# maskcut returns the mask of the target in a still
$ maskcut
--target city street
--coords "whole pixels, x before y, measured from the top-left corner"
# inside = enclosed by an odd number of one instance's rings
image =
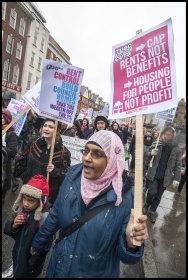
[[[157,210],[157,221],[153,224],[148,220],[147,222],[149,234],[149,239],[146,243],[145,248],[145,253],[142,259],[138,264],[130,266],[121,264],[121,278],[186,278],[186,186],[185,184],[180,198],[175,194],[176,190],[171,187],[166,191],[164,193],[160,204]],[[2,272],[9,268],[12,261],[11,254],[13,243],[13,239],[3,234],[4,223],[11,213],[11,207],[17,195],[9,191],[7,194],[6,201],[2,210]],[[43,272],[39,278],[44,278],[45,274],[46,266],[45,264]],[[46,265],[48,260],[47,258]],[[50,252],[48,256],[50,256]]]

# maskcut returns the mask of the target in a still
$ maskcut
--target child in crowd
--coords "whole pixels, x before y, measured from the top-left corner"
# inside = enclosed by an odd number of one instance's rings
[[[37,278],[40,274],[42,270],[44,264],[46,253],[50,250],[51,242],[48,247],[43,255],[36,255],[32,256],[30,253],[31,244],[35,235],[44,222],[49,213],[51,204],[48,202],[49,192],[49,185],[46,180],[44,176],[40,175],[36,175],[30,179],[27,184],[23,185],[17,198],[12,208],[14,212],[11,217],[6,223],[4,229],[4,233],[9,236],[13,238],[15,241],[12,254],[13,260],[13,278],[21,278],[25,277],[30,278]]]

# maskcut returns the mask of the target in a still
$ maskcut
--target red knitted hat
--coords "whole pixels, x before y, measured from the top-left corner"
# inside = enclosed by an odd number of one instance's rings
[[[32,187],[36,188],[42,191],[42,196],[49,196],[49,186],[48,182],[47,182],[45,177],[42,175],[36,175],[30,179],[27,183],[27,185],[31,186]]]
[[[33,197],[40,200],[40,204],[38,208],[35,211],[34,219],[38,221],[41,219],[42,213],[43,203],[41,199],[41,197],[48,197],[49,195],[49,185],[46,179],[43,175],[36,175],[30,179],[27,183],[28,184],[24,184],[21,189],[19,195],[12,208],[17,214],[23,207],[22,198],[23,193],[24,194]]]
[[[12,120],[12,115],[10,111],[6,109],[3,109],[2,112],[2,114],[6,122],[6,124],[9,124]]]

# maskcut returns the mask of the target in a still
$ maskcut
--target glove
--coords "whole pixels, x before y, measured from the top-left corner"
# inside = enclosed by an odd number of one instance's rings
[[[175,180],[174,179],[172,183],[173,187],[178,187],[179,186],[179,182]]]
[[[156,156],[158,151],[158,149],[152,149],[151,152],[151,156]]]

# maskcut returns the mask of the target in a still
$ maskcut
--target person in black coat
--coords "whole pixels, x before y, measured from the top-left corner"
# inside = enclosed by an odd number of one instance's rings
[[[120,130],[122,131],[123,137],[123,141],[124,147],[127,143],[128,137],[128,130],[127,126],[125,122],[122,122],[120,125]]]
[[[2,144],[3,148],[7,155],[7,160],[5,164],[6,170],[4,170],[5,172],[5,178],[3,182],[2,193],[2,205],[4,204],[5,198],[7,192],[11,187],[11,162],[16,155],[17,153],[17,136],[15,132],[14,133],[14,128],[11,126],[5,133],[2,138]],[[2,112],[2,130],[4,130],[12,120],[12,116],[10,111],[6,109],[3,109]]]
[[[111,126],[112,131],[119,136],[123,144],[123,134],[121,130],[120,129],[119,124],[115,121],[114,121]]]
[[[23,151],[18,158],[16,164],[16,176],[20,176],[24,184],[32,177],[37,174],[41,174],[45,177],[47,176],[47,172],[49,172],[49,181],[50,189],[49,202],[53,205],[59,191],[60,186],[63,181],[64,177],[71,162],[71,154],[69,150],[63,145],[62,138],[60,137],[61,123],[58,124],[57,132],[52,161],[51,165],[49,162],[53,134],[55,127],[55,121],[48,118],[44,120],[41,130],[41,136],[33,139],[28,143]]]
[[[44,254],[32,256],[30,253],[31,244],[35,235],[42,226],[49,213],[51,205],[48,201],[49,191],[49,186],[45,178],[40,175],[36,175],[27,182],[27,184],[24,184],[21,189],[19,195],[14,204],[12,208],[13,212],[10,218],[6,223],[4,229],[4,233],[14,239],[14,244],[12,253],[13,261],[13,278],[37,278],[40,274],[42,270],[47,252],[48,252],[51,246],[52,242],[49,242],[49,245]]]
[[[93,129],[89,128],[89,120],[87,118],[83,118],[83,120],[81,128],[83,132],[84,138],[85,140],[89,139],[89,138],[93,133]]]

